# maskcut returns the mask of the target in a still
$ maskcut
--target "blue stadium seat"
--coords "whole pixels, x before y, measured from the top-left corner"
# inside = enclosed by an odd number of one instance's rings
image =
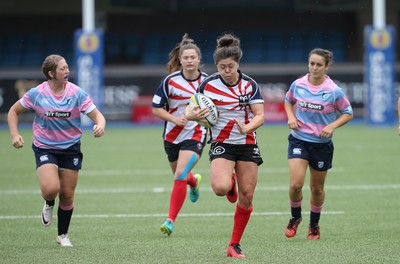
[[[53,54],[57,54],[63,56],[66,60],[70,67],[73,67],[74,61],[75,45],[74,38],[73,34],[68,35],[62,34],[49,34],[44,36],[43,49],[41,62],[49,55]]]
[[[161,34],[151,33],[144,35],[143,51],[142,49],[141,58],[141,63],[146,64],[162,64],[164,60],[164,58],[168,58],[168,54],[162,54],[163,49],[162,44],[163,46],[163,40]]]
[[[142,53],[142,61],[141,59],[142,64],[147,64],[145,65],[152,64],[166,64],[168,59],[168,54],[163,53],[158,50],[154,50],[152,51],[148,50],[148,51]]]
[[[41,34],[34,34],[36,35],[31,35],[27,36],[27,41],[25,47],[21,65],[23,66],[30,67],[40,67],[44,59],[44,50],[45,36]]]
[[[4,55],[4,38],[0,38],[0,61],[1,61]]]
[[[65,49],[63,54],[61,54],[71,66],[70,66],[71,68],[74,63],[74,57],[75,59],[74,52],[75,52],[74,47],[75,43],[74,42],[74,38],[72,34],[70,35],[66,35],[65,38]]]
[[[304,34],[298,31],[290,31],[285,33],[285,37],[284,42],[286,58],[285,61],[288,62],[302,62],[307,60],[307,56],[305,51],[303,47],[305,40]]]
[[[220,33],[218,32],[206,32],[208,33],[203,32],[193,33],[192,35],[197,44],[198,45],[202,52],[202,57],[203,55],[202,62],[205,64],[214,64],[213,55],[214,52],[216,47],[216,40]]]
[[[326,36],[326,32],[317,31],[313,31],[311,32],[307,32],[305,38],[305,50],[308,52],[315,48],[325,48]]]
[[[124,38],[121,34],[115,33],[106,33],[105,36],[105,48],[104,46],[105,53],[105,57],[106,61],[116,62],[120,61],[123,57],[123,48]]]
[[[328,36],[326,44],[326,48],[332,51],[334,57],[334,61],[339,62],[344,62],[346,59],[346,42],[344,33],[339,31],[332,31],[328,33]]]
[[[331,49],[331,50],[333,53],[333,60],[336,62],[345,62],[346,60],[346,52],[344,48],[339,48],[335,49]]]
[[[177,44],[181,42],[182,38],[182,37],[184,33],[170,32],[172,33],[167,33],[162,35],[163,39],[164,39],[163,43],[163,47],[164,51],[168,54]],[[192,38],[196,43],[196,41],[193,37],[189,35],[189,38]]]
[[[265,44],[265,40],[262,32],[240,32],[239,31],[238,36],[241,40],[241,44],[243,51],[243,55],[242,62],[247,63],[260,63],[264,62],[265,58],[264,54],[265,50],[264,46]]]
[[[264,54],[263,55],[264,51],[262,49],[257,47],[258,48],[253,47],[253,48],[250,47],[244,50],[243,51],[243,55],[242,62],[245,63],[261,63],[263,62]]]
[[[284,56],[284,48],[283,43],[284,35],[282,32],[276,31],[270,31],[265,33],[265,61],[268,62],[276,63],[280,63],[284,62],[285,57]]]
[[[142,42],[143,40],[141,34],[131,33],[123,36],[123,57],[129,61],[131,62],[133,61],[138,62],[140,59],[141,55],[141,51],[143,47],[143,43]]]
[[[67,40],[67,37],[63,34],[53,34],[47,36],[44,46],[45,46],[45,51],[44,58],[45,57],[51,54],[58,54],[62,56],[65,56],[67,45],[72,46],[73,45],[72,40]]]
[[[27,39],[22,35],[8,35],[2,37],[4,40],[3,45],[3,57],[1,61],[0,60],[0,65],[6,67],[17,67],[21,66],[24,50]]]

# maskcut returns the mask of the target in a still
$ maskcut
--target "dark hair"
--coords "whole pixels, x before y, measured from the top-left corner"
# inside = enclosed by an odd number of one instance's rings
[[[219,61],[227,58],[231,58],[235,61],[239,63],[242,57],[243,53],[240,46],[240,39],[234,35],[229,33],[225,33],[217,39],[217,45],[213,55],[214,63],[217,65]]]
[[[329,64],[333,63],[333,52],[330,51],[325,49],[320,48],[316,48],[312,50],[311,50],[308,57],[309,59],[313,53],[314,54],[321,56],[325,59],[325,65],[329,65]]]
[[[51,80],[52,78],[49,74],[48,72],[50,71],[54,73],[55,73],[59,61],[60,61],[65,58],[57,54],[53,54],[46,57],[42,65],[42,71],[45,76],[47,80]]]
[[[175,48],[169,52],[169,61],[167,64],[166,68],[169,73],[176,71],[181,69],[180,57],[182,54],[184,50],[190,49],[194,49],[200,58],[202,57],[200,49],[196,44],[194,40],[190,38],[189,37],[187,33],[185,33],[182,38],[181,42],[177,44]]]

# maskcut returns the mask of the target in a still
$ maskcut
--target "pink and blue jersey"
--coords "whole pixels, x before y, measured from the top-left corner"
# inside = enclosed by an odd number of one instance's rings
[[[309,81],[309,74],[308,74],[292,82],[284,101],[293,104],[296,117],[302,125],[298,130],[292,130],[292,134],[294,137],[305,141],[319,143],[325,143],[330,141],[330,138],[323,138],[319,136],[323,128],[337,119],[337,111],[341,114],[353,114],[353,110],[349,101],[341,88],[339,87],[327,76],[325,81],[321,84],[317,86],[312,85]]]
[[[88,114],[96,108],[91,99],[85,91],[69,81],[66,85],[63,94],[59,95],[55,95],[52,91],[47,81],[29,90],[20,100],[23,107],[35,111],[35,117],[33,123],[33,133],[34,145],[39,148],[50,149],[66,149],[79,142],[82,134],[80,127],[81,123],[81,113]]]

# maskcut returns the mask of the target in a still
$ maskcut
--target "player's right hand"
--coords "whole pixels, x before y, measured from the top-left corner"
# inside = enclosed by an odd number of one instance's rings
[[[16,148],[18,149],[23,147],[24,145],[24,140],[22,136],[21,135],[17,135],[13,137],[12,140],[12,145]]]

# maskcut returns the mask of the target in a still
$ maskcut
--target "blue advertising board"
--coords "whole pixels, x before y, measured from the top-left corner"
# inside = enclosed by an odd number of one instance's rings
[[[395,66],[395,56],[394,52],[395,42],[395,31],[393,26],[389,25],[381,29],[377,29],[371,26],[367,26],[365,29],[365,68],[364,79],[367,89],[367,93],[365,105],[367,124],[373,126],[387,126],[395,124],[395,113],[396,109],[395,104],[394,78]]]
[[[87,92],[90,96],[98,109],[102,110],[103,102],[103,84],[104,44],[103,30],[95,30],[91,32],[86,32],[80,29],[75,31],[74,40],[75,46],[75,62],[74,60],[76,71],[76,84]],[[91,122],[89,118],[82,118],[82,126],[88,126]]]

